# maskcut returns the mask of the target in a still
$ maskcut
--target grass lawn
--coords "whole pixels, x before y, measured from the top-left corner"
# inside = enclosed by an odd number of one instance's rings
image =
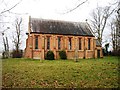
[[[9,87],[16,88],[20,87],[27,88],[70,88],[86,88],[84,87],[90,88],[88,87],[97,88],[117,88],[119,87],[118,78],[120,75],[119,71],[120,69],[117,57],[105,57],[102,59],[81,59],[77,62],[75,62],[72,60],[55,60],[51,61],[47,60],[42,61],[30,59],[3,59],[2,62],[2,87]]]

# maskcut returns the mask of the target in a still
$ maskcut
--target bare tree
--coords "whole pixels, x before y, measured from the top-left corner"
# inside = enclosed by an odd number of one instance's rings
[[[23,43],[21,41],[22,29],[21,31],[22,22],[22,18],[16,18],[15,23],[15,34],[13,36],[13,41],[15,48],[16,51],[19,51],[21,43]]]
[[[9,24],[13,24],[10,22],[5,20],[8,20],[5,18],[9,18],[11,12],[11,14],[12,14],[11,10],[15,8],[17,6],[23,1],[21,0],[17,0],[17,2],[15,3],[10,3],[12,4],[8,3],[11,1],[9,0],[0,0],[0,34],[3,34],[1,36],[3,39],[3,43],[2,41],[4,48],[2,55],[3,53],[3,58],[8,58],[9,56],[9,46],[7,34],[9,33],[6,32],[9,28],[8,26],[6,30],[5,28],[4,30],[4,26],[6,28],[5,26],[7,26],[8,25],[9,26]]]
[[[117,51],[120,50],[120,1],[116,1],[118,2],[114,4],[118,6],[117,7],[115,14],[115,17],[110,24],[111,30],[111,39],[113,47],[113,51]]]
[[[117,23],[118,33],[117,31],[118,37],[118,49],[119,51],[120,52],[120,1],[118,1],[118,5],[117,16]],[[120,55],[120,53],[119,52],[119,55]]]
[[[8,28],[4,30],[4,31],[0,32],[1,35],[2,33],[3,43],[4,47],[3,54],[3,58],[8,58],[9,56],[9,48],[8,39],[6,35],[5,36],[5,32],[6,30],[10,29],[10,27],[6,27]]]
[[[112,43],[113,51],[116,51],[118,46],[118,38],[117,31],[118,33],[117,24],[118,23],[117,20],[112,20],[111,24],[110,22],[111,32],[111,37]]]
[[[111,7],[109,6],[105,6],[107,7],[98,7],[94,10],[93,10],[92,14],[92,18],[91,22],[92,20],[93,31],[95,34],[97,38],[101,45],[102,45],[102,42],[103,32],[105,29],[107,22],[108,19],[114,11],[116,9],[111,10]]]

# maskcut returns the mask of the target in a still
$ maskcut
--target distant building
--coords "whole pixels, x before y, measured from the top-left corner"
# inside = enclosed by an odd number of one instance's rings
[[[63,21],[53,20],[49,20],[33,18],[30,17],[29,20],[28,37],[26,41],[25,56],[26,58],[41,59],[45,59],[45,55],[47,52],[47,51],[51,50],[54,52],[55,58],[55,59],[59,59],[59,51],[64,50],[66,51],[67,57],[69,59],[74,59],[76,55],[76,51],[78,56],[78,58],[92,58],[103,57],[102,53],[102,49],[98,41],[97,42],[94,36],[91,32],[89,27],[86,23],[80,22],[71,22]]]

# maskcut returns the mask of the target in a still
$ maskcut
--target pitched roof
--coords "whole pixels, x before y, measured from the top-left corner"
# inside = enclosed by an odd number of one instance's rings
[[[39,19],[35,18],[31,18],[30,21],[31,25],[30,23],[31,27],[31,33],[39,33],[50,34],[54,34],[69,35],[73,35],[88,36],[93,36],[93,35],[90,30],[90,29],[86,23],[80,22],[71,22],[65,21],[51,20]]]

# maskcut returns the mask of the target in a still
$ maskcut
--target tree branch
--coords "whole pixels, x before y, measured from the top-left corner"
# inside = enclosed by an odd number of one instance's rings
[[[83,2],[79,4],[75,7],[72,9],[62,14],[65,14],[69,13],[73,11],[79,7],[83,4],[87,2],[89,0],[87,0],[83,1]]]
[[[1,14],[2,14],[11,10],[17,6],[19,4],[21,4],[19,3],[23,0],[20,0],[19,2],[12,7],[8,9],[1,12],[0,13]]]

